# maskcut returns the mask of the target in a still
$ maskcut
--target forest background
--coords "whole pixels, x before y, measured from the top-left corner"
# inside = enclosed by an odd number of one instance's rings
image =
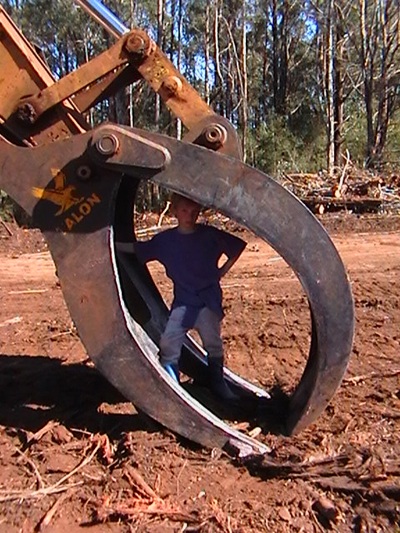
[[[300,1],[278,0],[111,0],[104,2],[128,28],[139,27],[145,29],[181,72],[216,112],[226,117],[237,127],[247,163],[277,178],[291,172],[326,172],[331,176],[339,175],[344,165],[351,163],[373,174],[398,172],[400,129],[400,0],[330,0]],[[114,40],[72,0],[0,0],[0,4],[4,7],[31,42],[40,48],[54,76],[60,78],[109,47]],[[164,133],[181,138],[183,128],[146,84],[139,81],[93,108],[87,118],[94,125],[106,120]]]

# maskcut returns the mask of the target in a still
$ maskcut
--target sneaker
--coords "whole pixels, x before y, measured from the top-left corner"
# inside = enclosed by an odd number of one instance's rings
[[[220,380],[211,382],[210,387],[211,391],[222,400],[231,402],[239,400],[239,398],[230,388],[226,382],[223,378]]]
[[[208,361],[209,383],[210,382],[209,386],[212,392],[221,399],[227,401],[234,401],[239,399],[237,395],[231,390],[229,386],[226,382],[224,378],[223,371],[223,360],[220,358],[209,358]]]
[[[163,367],[172,378],[178,383],[180,383],[179,370],[178,366],[174,364],[168,363],[166,364],[162,364]]]

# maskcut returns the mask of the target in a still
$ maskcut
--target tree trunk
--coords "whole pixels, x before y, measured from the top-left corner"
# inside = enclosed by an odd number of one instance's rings
[[[164,10],[164,0],[157,0],[157,44],[160,49],[162,48],[163,35],[163,31],[164,17],[163,18]],[[160,96],[156,92],[155,99],[155,123],[157,130],[159,130],[160,124],[161,102]]]
[[[211,103],[210,102],[210,82],[209,78],[210,60],[210,0],[207,0],[206,5],[205,33],[204,60],[205,58],[204,75],[204,97],[207,104]]]
[[[183,19],[182,0],[178,0],[178,31],[177,54],[177,68],[180,72],[181,68],[182,44],[182,23]],[[179,141],[182,137],[182,124],[181,120],[177,117],[176,126],[176,137]]]
[[[247,50],[246,27],[246,0],[242,0],[242,37],[241,56],[242,78],[242,147],[243,161],[246,162],[247,129],[248,113],[248,91],[247,68]]]
[[[335,167],[341,166],[342,160],[342,138],[344,114],[343,63],[344,39],[344,35],[343,22],[340,15],[336,9],[336,33],[335,62],[334,85],[335,83],[334,100],[334,163]]]
[[[215,83],[215,92],[218,97],[217,104],[217,112],[223,115],[224,111],[223,84],[223,79],[221,71],[220,55],[219,34],[219,21],[220,11],[219,0],[214,0],[214,26],[213,30],[214,50],[214,61],[216,74]]]
[[[377,94],[378,108],[376,121],[375,144],[375,151],[374,166],[377,170],[381,170],[382,165],[383,153],[386,142],[390,111],[389,101],[388,78],[388,59],[389,47],[387,26],[388,22],[384,4],[388,5],[392,2],[383,2],[383,0],[379,0],[378,4],[379,14],[379,28],[381,48],[380,53],[381,60],[380,71],[380,77]]]
[[[374,152],[373,112],[372,98],[373,90],[373,61],[368,52],[370,45],[370,34],[367,23],[367,14],[368,0],[359,0],[360,29],[361,45],[360,43],[361,64],[364,92],[364,103],[366,111],[367,133],[366,160],[366,166],[369,167],[373,166]]]
[[[262,77],[261,100],[261,116],[258,116],[257,126],[258,126],[258,122],[262,122],[267,115],[268,106],[267,105],[267,78],[269,62],[268,47],[269,49],[268,23],[268,14],[267,9],[265,13],[264,34],[264,44],[262,54]]]
[[[277,0],[272,0],[272,47],[272,71],[273,77],[272,81],[273,93],[273,97],[274,107],[275,111],[278,111],[278,99],[279,59],[279,53],[278,48],[279,44],[278,37],[278,13]]]
[[[287,91],[288,69],[287,28],[287,22],[289,10],[289,5],[287,0],[283,0],[281,8],[278,0],[272,0],[271,8],[272,10],[272,48],[273,96],[274,108],[277,114],[284,116],[287,112]]]
[[[334,74],[335,49],[334,40],[334,0],[329,0],[326,21],[325,73],[326,81],[326,95],[327,117],[327,170],[330,175],[333,175],[334,171],[335,153],[335,131],[334,96],[335,89],[334,84],[335,75]]]

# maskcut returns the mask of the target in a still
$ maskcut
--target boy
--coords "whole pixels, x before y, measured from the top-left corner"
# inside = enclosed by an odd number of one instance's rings
[[[234,400],[236,397],[223,378],[223,345],[221,335],[221,320],[224,315],[222,307],[222,293],[219,281],[221,277],[227,273],[242,253],[246,245],[244,241],[217,228],[196,223],[201,207],[193,201],[176,194],[172,197],[172,210],[178,222],[178,227],[159,233],[147,242],[138,242],[134,244],[134,249],[141,261],[145,263],[156,259],[164,265],[167,275],[173,281],[174,297],[168,322],[160,340],[160,363],[174,379],[179,382],[179,359],[185,336],[189,329],[196,329],[199,333],[208,356],[210,389],[223,400]],[[218,262],[223,254],[228,258],[220,268]]]

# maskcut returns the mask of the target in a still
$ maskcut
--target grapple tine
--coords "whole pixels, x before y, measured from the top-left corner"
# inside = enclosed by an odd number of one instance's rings
[[[342,262],[332,242],[324,228],[306,207],[293,195],[268,176],[232,158],[216,155],[207,150],[198,149],[194,153],[189,145],[155,135],[145,134],[148,139],[156,140],[173,154],[172,161],[163,171],[154,176],[154,181],[170,189],[183,194],[198,202],[221,211],[239,222],[269,243],[286,261],[298,277],[308,297],[311,312],[312,338],[308,361],[303,375],[290,400],[286,429],[288,434],[296,433],[315,420],[326,407],[339,385],[346,370],[351,351],[354,332],[354,307],[349,281]]]

